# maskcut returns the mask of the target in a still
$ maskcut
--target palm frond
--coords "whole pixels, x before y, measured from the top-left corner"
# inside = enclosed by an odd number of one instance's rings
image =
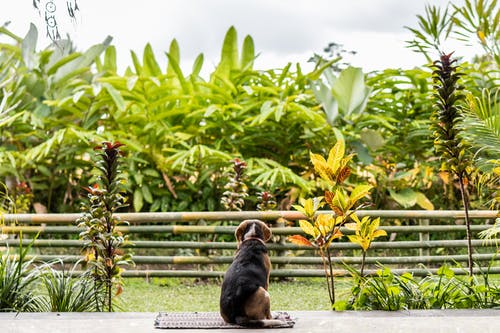
[[[499,101],[500,97],[500,88],[497,88],[492,91],[488,89],[484,89],[481,97],[475,97],[470,94],[467,97],[469,108],[466,110],[462,125],[463,129],[464,139],[468,141],[477,151],[476,155],[489,157],[491,159],[500,159],[500,105]]]

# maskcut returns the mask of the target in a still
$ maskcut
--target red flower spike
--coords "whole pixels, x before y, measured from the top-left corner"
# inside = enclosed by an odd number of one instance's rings
[[[233,161],[233,162],[235,166],[235,167],[242,168],[246,168],[247,166],[246,162],[243,161],[238,158],[235,158]]]
[[[262,200],[266,200],[265,201],[272,199],[272,195],[269,192],[265,191],[266,192],[262,192]]]
[[[94,186],[83,187],[84,190],[91,194],[95,194],[99,192],[100,192],[99,187],[99,185],[97,184],[92,185]]]
[[[114,143],[106,141],[104,142],[103,142],[101,146],[96,146],[95,145],[94,150],[113,150],[126,145],[122,143],[118,141],[117,141]]]

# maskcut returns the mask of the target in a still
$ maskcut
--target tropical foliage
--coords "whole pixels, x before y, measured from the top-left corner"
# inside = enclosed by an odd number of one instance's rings
[[[359,282],[353,286],[351,299],[347,301],[339,301],[334,307],[339,310],[351,309],[358,310],[379,310],[392,311],[416,309],[475,309],[494,308],[500,306],[500,287],[488,279],[488,272],[482,272],[480,278],[474,276],[472,284],[469,278],[460,277],[448,266],[441,266],[435,274],[429,274],[426,278],[419,279],[408,273],[400,275],[395,274],[387,267],[380,268],[374,277],[362,279],[356,271],[351,269],[352,273]]]
[[[37,310],[37,303],[38,299],[35,295],[33,288],[38,277],[37,271],[32,269],[33,259],[28,259],[27,255],[30,248],[21,246],[19,249],[18,258],[11,256],[8,250],[5,255],[0,256],[0,311],[23,311],[28,312]]]
[[[255,209],[255,193],[266,191],[274,195],[280,207],[287,209],[298,197],[322,192],[308,163],[310,149],[325,153],[340,134],[355,155],[353,181],[368,182],[374,187],[372,197],[375,208],[411,208],[436,209],[457,208],[457,192],[447,178],[441,174],[434,158],[430,127],[432,79],[430,71],[424,68],[407,70],[393,69],[366,74],[359,68],[333,69],[340,59],[325,60],[316,55],[317,67],[305,74],[299,65],[288,64],[278,69],[256,70],[252,64],[256,55],[253,39],[247,35],[239,49],[236,29],[229,28],[222,46],[220,62],[206,80],[202,77],[203,55],[199,55],[188,74],[182,71],[179,43],[173,40],[167,53],[168,66],[162,69],[149,44],[141,55],[131,52],[133,65],[120,74],[117,65],[116,52],[109,38],[83,52],[77,52],[70,41],[58,41],[58,46],[36,51],[37,29],[32,25],[24,38],[15,36],[4,25],[0,32],[12,39],[12,43],[2,43],[0,55],[0,129],[3,143],[0,149],[0,174],[13,184],[25,182],[33,195],[30,210],[56,212],[72,211],[82,196],[77,184],[89,183],[88,148],[104,141],[120,141],[127,144],[131,157],[125,167],[130,174],[127,190],[132,210],[139,211],[222,210],[220,199],[225,190],[225,167],[236,158],[246,161],[250,197],[244,209]],[[488,58],[478,58],[475,64],[461,64],[465,74],[463,85],[475,98],[481,96],[481,89],[494,86],[496,63],[488,62]],[[457,9],[453,12],[454,29],[464,30],[468,23]],[[417,45],[424,45],[430,34],[444,30],[426,32],[415,29]],[[482,202],[490,199],[477,192],[472,194],[472,207],[482,207]],[[442,201],[443,187],[447,196]],[[493,46],[484,51],[495,52]]]
[[[316,247],[322,259],[331,305],[335,305],[335,285],[332,258],[332,242],[343,237],[340,227],[348,225],[356,234],[348,236],[349,241],[360,245],[363,252],[363,259],[360,274],[363,275],[366,253],[373,239],[385,235],[385,231],[378,229],[380,219],[373,220],[369,217],[363,217],[360,221],[355,212],[365,205],[357,203],[369,194],[372,186],[362,184],[350,189],[350,193],[347,193],[344,183],[351,173],[351,169],[348,165],[354,155],[345,155],[345,142],[339,139],[329,152],[327,159],[318,154],[311,153],[310,157],[315,170],[326,184],[326,189],[323,197],[316,197],[301,201],[302,205],[294,205],[294,207],[306,216],[308,220],[299,220],[302,231],[312,239],[310,240],[300,235],[289,236],[288,241],[296,244]],[[326,202],[333,213],[317,213]]]
[[[23,246],[21,241],[21,246],[17,252],[11,249],[5,250],[0,258],[0,312],[70,312],[97,311],[96,298],[103,296],[93,288],[94,278],[88,273],[76,277],[75,266],[68,272],[65,268],[64,263],[60,260],[44,264],[38,265],[35,257],[28,255],[32,245]]]

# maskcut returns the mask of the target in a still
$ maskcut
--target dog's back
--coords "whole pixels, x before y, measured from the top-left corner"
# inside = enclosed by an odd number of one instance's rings
[[[267,254],[267,248],[262,242],[256,239],[252,239],[242,243],[234,260],[226,273],[222,286],[220,305],[222,315],[227,322],[234,323],[241,323],[242,319],[248,317],[248,300],[258,292],[259,288],[263,288],[267,291],[268,268],[265,261]],[[255,319],[265,319],[263,318],[252,318]]]

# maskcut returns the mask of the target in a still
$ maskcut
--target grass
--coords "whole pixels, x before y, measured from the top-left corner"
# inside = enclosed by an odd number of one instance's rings
[[[136,278],[126,279],[126,283],[123,293],[120,297],[121,311],[130,312],[149,312],[170,311],[174,312],[219,311],[220,281],[214,280],[207,282],[198,282],[193,279],[163,278],[152,278],[149,282],[144,279]],[[270,282],[269,291],[271,295],[271,306],[273,311],[282,310],[292,311],[297,310],[331,310],[325,281],[321,278],[298,278],[290,281],[276,282]],[[349,297],[351,278],[339,278],[336,285],[337,291],[337,297],[344,299]]]

